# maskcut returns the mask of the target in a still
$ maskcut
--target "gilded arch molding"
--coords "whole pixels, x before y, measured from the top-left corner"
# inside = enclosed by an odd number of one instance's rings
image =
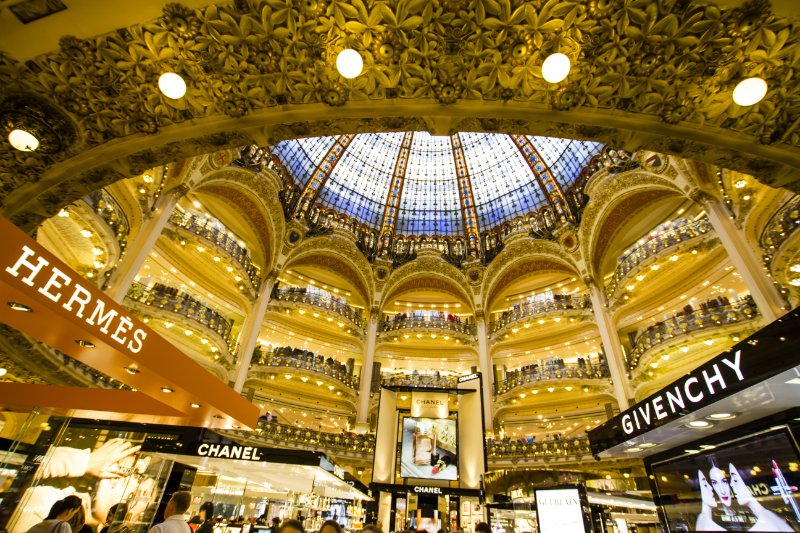
[[[468,281],[463,273],[437,255],[422,255],[415,260],[402,266],[391,273],[384,286],[382,292],[383,297],[380,303],[380,309],[386,308],[392,297],[400,291],[410,288],[419,288],[432,287],[438,290],[450,289],[447,291],[462,297],[469,305],[471,310],[474,306],[472,294],[468,287]]]
[[[383,0],[296,3],[283,0],[260,2],[247,0],[195,9],[169,3],[158,19],[86,39],[63,36],[59,49],[24,62],[5,54],[0,59],[0,81],[6,89],[1,105],[21,126],[36,116],[35,128],[49,149],[27,154],[0,145],[0,198],[3,214],[26,226],[92,190],[159,164],[253,142],[266,144],[293,137],[374,131],[427,130],[439,135],[461,130],[564,136],[600,141],[631,151],[646,149],[698,159],[758,176],[765,184],[798,186],[792,169],[800,168],[800,133],[796,127],[800,86],[787,81],[800,64],[800,26],[771,12],[768,2],[749,2],[739,8],[656,0],[644,8],[621,9],[619,0],[604,2],[506,0],[486,4],[484,11],[460,9],[450,2]],[[771,89],[765,101],[748,109],[730,104],[730,93],[746,63],[748,74],[768,78]],[[555,87],[541,79],[540,64],[556,43],[575,60],[570,78]],[[165,66],[173,66],[189,79],[189,94],[178,102],[160,96],[154,81]],[[331,58],[346,45],[359,49],[365,58],[365,73],[351,83],[337,75]]]

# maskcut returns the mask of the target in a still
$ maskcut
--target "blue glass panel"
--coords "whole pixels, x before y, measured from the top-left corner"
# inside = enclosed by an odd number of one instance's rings
[[[337,137],[329,136],[325,137],[308,138],[284,141],[272,147],[272,151],[277,155],[279,159],[290,171],[301,188],[305,187],[317,166],[336,141]]]

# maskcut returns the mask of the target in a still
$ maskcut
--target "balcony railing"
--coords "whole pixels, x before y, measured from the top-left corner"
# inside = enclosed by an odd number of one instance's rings
[[[669,248],[704,235],[713,229],[710,223],[707,219],[694,220],[659,233],[651,237],[647,237],[647,241],[642,244],[638,244],[618,259],[616,268],[613,275],[606,288],[606,296],[612,298],[622,280],[633,270],[644,261]]]
[[[87,195],[83,199],[107,225],[113,232],[120,246],[120,250],[125,250],[130,230],[130,228],[127,216],[121,206],[113,196],[102,188]]]
[[[542,381],[572,379],[604,379],[610,376],[606,363],[601,365],[586,363],[582,365],[575,363],[564,364],[553,361],[542,361],[519,370],[509,372],[504,380],[495,383],[495,394],[500,395],[511,391],[518,387],[524,386]]]
[[[231,353],[234,349],[232,334],[233,321],[224,317],[214,310],[207,307],[188,295],[181,292],[177,289],[158,284],[151,287],[135,282],[127,294],[128,298],[135,301],[181,315],[213,331],[223,339]]]
[[[567,311],[591,309],[591,300],[589,294],[571,295],[562,295],[554,294],[546,299],[542,299],[534,301],[528,301],[514,306],[511,310],[503,312],[489,324],[489,331],[493,334],[505,327],[518,321],[544,314],[560,311]]]
[[[502,441],[487,439],[487,451],[488,459],[545,458],[553,458],[575,456],[591,456],[591,451],[588,438],[583,437],[556,440],[532,441],[517,439],[502,440]]]
[[[260,421],[255,432],[238,432],[239,434],[257,441],[284,443],[320,449],[367,454],[373,454],[375,447],[375,436],[371,434],[335,433],[321,431],[280,423],[274,420]]]
[[[358,379],[350,373],[345,365],[332,359],[326,359],[319,355],[300,355],[293,354],[290,348],[279,348],[271,352],[260,354],[253,358],[252,364],[264,367],[294,368],[313,372],[333,378],[352,389],[358,389]]]
[[[247,275],[253,287],[258,288],[260,284],[259,268],[252,264],[248,250],[239,245],[236,238],[232,237],[229,233],[219,228],[220,223],[214,219],[196,216],[189,213],[181,213],[175,210],[170,217],[170,221],[176,226],[188,230],[226,252],[239,264]]]
[[[452,375],[446,376],[434,374],[424,374],[414,373],[408,374],[395,373],[382,375],[381,385],[388,387],[430,388],[453,389],[457,388],[458,380],[458,376]],[[376,389],[371,392],[378,392]],[[373,388],[379,389],[378,386]]]
[[[643,354],[662,343],[679,336],[701,329],[722,325],[732,324],[755,318],[759,314],[752,297],[748,296],[742,299],[726,305],[720,305],[697,310],[654,324],[636,338],[628,360],[628,366],[631,370],[637,367],[639,361]]]
[[[276,288],[272,291],[272,299],[278,301],[303,303],[332,312],[348,320],[359,327],[363,328],[365,324],[362,311],[348,304],[339,298],[332,296],[310,292],[304,288],[288,287]]]
[[[381,325],[381,331],[385,332],[394,331],[398,331],[406,329],[432,329],[470,335],[476,335],[475,325],[471,321],[467,321],[457,317],[449,318],[446,316],[414,316],[396,315],[392,318],[387,317],[382,320]]]
[[[800,225],[800,195],[790,201],[773,216],[762,233],[760,241],[761,247],[764,251],[764,261],[769,265],[777,252],[785,241],[787,240]]]

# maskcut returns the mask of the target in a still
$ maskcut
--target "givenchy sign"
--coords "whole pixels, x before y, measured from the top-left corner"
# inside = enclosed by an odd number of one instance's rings
[[[412,392],[411,397],[411,417],[445,418],[449,416],[449,411],[448,404],[449,398],[447,393],[416,392]]]
[[[128,349],[132,353],[139,353],[148,334],[143,330],[135,327],[132,319],[116,310],[117,304],[105,298],[93,297],[90,291],[79,281],[73,279],[56,266],[51,266],[49,261],[39,255],[28,246],[23,246],[21,253],[13,266],[6,266],[4,273],[16,278],[23,284],[35,290],[73,315],[91,325],[112,343]]]
[[[205,457],[237,459],[256,461],[261,461],[265,459],[259,454],[259,448],[255,447],[237,445],[233,444],[214,444],[204,443],[199,445],[196,452],[198,456]]]

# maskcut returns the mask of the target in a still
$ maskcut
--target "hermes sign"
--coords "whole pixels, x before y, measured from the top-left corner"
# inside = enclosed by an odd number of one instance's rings
[[[448,393],[417,392],[412,392],[411,397],[411,417],[446,418],[449,416],[448,399]]]

